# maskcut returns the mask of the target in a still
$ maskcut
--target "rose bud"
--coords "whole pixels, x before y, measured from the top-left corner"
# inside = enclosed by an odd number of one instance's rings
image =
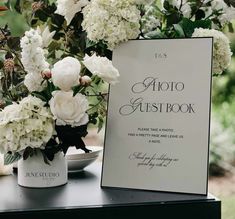
[[[92,80],[90,77],[85,75],[86,76],[82,76],[79,80],[81,85],[86,86],[90,85],[90,84]]]
[[[46,79],[50,79],[52,77],[52,73],[51,73],[50,69],[44,69],[46,70],[42,71],[42,73],[41,73],[43,78]]]

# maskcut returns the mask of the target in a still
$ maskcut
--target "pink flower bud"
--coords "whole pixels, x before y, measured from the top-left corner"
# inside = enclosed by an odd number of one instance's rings
[[[51,69],[47,69],[43,71],[42,70],[42,74],[41,72],[43,78],[46,79],[50,79],[52,75],[51,71],[49,70]]]
[[[80,81],[81,85],[86,86],[90,85],[90,84],[92,80],[90,77],[85,75],[86,76],[82,76],[80,79]]]

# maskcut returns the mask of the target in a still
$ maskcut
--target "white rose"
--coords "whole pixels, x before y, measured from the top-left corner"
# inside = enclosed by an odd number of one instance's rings
[[[79,83],[80,74],[81,66],[80,62],[75,58],[71,57],[67,57],[63,59],[54,64],[54,66],[52,70],[51,69],[52,76],[52,80],[55,86],[58,86],[61,90],[66,91],[72,90],[71,89],[71,88]]]
[[[79,93],[74,96],[72,91],[67,92],[61,91],[53,91],[53,96],[49,102],[52,114],[53,114],[56,120],[56,124],[59,125],[70,125],[73,127],[84,125],[88,123],[88,116],[86,112],[87,111],[89,106],[88,101],[85,96]]]
[[[97,54],[93,54],[92,56],[85,55],[83,63],[88,70],[94,75],[96,75],[103,79],[105,81],[111,84],[114,84],[118,82],[119,72],[114,66],[113,66],[111,61],[105,57],[99,57],[95,55]]]

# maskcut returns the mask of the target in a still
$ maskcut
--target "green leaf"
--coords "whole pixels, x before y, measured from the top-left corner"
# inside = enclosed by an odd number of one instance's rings
[[[193,32],[194,32],[194,26],[192,21],[186,18],[183,18],[181,22],[179,23],[183,29],[186,36],[187,37],[191,37]]]
[[[211,29],[211,24],[212,26],[211,20],[207,19],[208,20],[196,20],[194,23],[194,27],[197,28],[201,28],[199,27],[206,29]]]
[[[230,7],[232,5],[234,8],[235,6],[235,1],[233,0],[224,0],[226,4]]]
[[[88,39],[86,39],[86,49],[87,49],[96,45],[97,43],[92,41]]]
[[[228,24],[229,31],[230,33],[234,33],[234,31],[233,24],[231,23]]]
[[[40,150],[41,154],[42,152],[44,163],[47,163],[45,164],[50,165],[50,160],[51,162],[54,158],[54,153],[50,153],[48,152],[47,154],[45,150]]]
[[[49,46],[49,50],[51,51],[55,50],[59,50],[61,45],[62,44],[56,41],[52,41]],[[61,52],[62,52],[62,51],[61,50]]]
[[[78,93],[82,93],[83,87],[79,85],[77,86],[75,86],[72,88],[73,92],[73,96],[74,96]]]
[[[14,5],[15,10],[19,13],[21,13],[20,0],[16,0],[15,7]]]
[[[22,156],[18,153],[10,154],[12,153],[6,153],[8,154],[4,154],[4,165],[8,165],[13,163],[19,160],[19,158],[20,160]]]
[[[180,25],[183,29],[186,36],[187,37],[191,37],[195,29],[198,28],[210,29],[211,27],[211,21],[209,19],[205,20],[198,20],[194,21],[194,22],[186,18],[183,18],[181,22],[179,23]]]
[[[18,51],[20,50],[20,37],[12,37],[8,39],[7,44],[9,48],[13,50]]]
[[[0,60],[0,69],[2,69],[4,65],[3,61]]]
[[[24,150],[23,154],[23,158],[25,161],[28,157],[32,157],[34,153],[34,150],[30,147],[28,147]]]
[[[183,29],[179,24],[175,24],[173,25],[178,37],[185,37],[185,34]]]
[[[38,10],[37,12],[36,10],[35,16],[39,18],[41,21],[46,22],[48,18],[48,15],[42,10]]]
[[[103,118],[99,117],[98,128],[98,134],[100,132],[103,127],[104,122]]]
[[[154,31],[152,31],[150,32],[145,35],[146,38],[154,39],[161,38],[166,38],[165,34],[163,33],[158,29]]]
[[[170,3],[168,1],[164,1],[163,6],[166,10],[169,10],[170,8]]]
[[[47,90],[46,88],[47,98],[46,99],[50,100],[52,97],[52,92],[56,90],[56,89],[53,83],[49,81],[47,81]]]
[[[180,22],[182,17],[182,16],[179,12],[176,12],[172,13],[168,15],[166,15],[167,21],[167,26],[169,27],[173,25],[174,24],[176,24]]]
[[[201,19],[205,18],[205,12],[203,10],[199,9],[199,11],[198,9],[195,16],[196,20],[203,20]]]

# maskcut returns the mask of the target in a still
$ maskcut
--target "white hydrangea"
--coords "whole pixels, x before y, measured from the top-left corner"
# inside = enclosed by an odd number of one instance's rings
[[[231,61],[231,57],[232,53],[230,49],[229,40],[226,36],[226,35],[219,31],[212,29],[210,29],[196,28],[193,34],[192,33],[192,37],[213,37],[213,73],[216,74],[221,74],[229,65]]]
[[[105,57],[100,57],[95,55],[97,54],[93,54],[92,56],[85,55],[83,63],[85,66],[93,75],[97,75],[98,76],[108,83],[112,84],[116,84],[118,82],[119,72],[113,65],[111,61]]]
[[[88,0],[57,0],[57,10],[54,12],[63,16],[64,16],[66,21],[68,26],[71,22],[76,13],[81,11],[81,9],[89,3]]]
[[[134,39],[138,37],[140,32],[140,12],[134,0],[92,0],[83,10],[84,19],[82,23],[82,27],[87,33],[88,38],[92,41],[97,42],[101,40],[107,43],[109,49],[114,49],[119,43],[127,41],[130,39]]]
[[[54,122],[53,117],[48,108],[44,107],[44,102],[37,98],[32,96],[29,96],[25,98],[18,104],[15,103],[4,108],[4,110],[0,112],[0,153],[6,153],[10,151],[14,153],[16,152],[20,152],[29,146],[33,148],[44,148],[45,144],[49,141],[53,134],[54,130]]]
[[[41,75],[42,71],[49,68],[49,64],[46,60],[45,55],[46,52],[43,49],[43,41],[42,37],[37,30],[32,29],[30,30],[25,32],[25,36],[21,39],[21,43],[20,43],[22,51],[21,54],[21,60],[25,70],[28,74],[33,74],[36,79],[37,77],[37,81],[32,81],[33,77],[29,76],[28,75],[28,79],[31,78],[25,84],[30,91],[41,91],[42,87],[38,86],[34,88],[33,88],[35,84],[39,84],[42,83],[43,79]],[[33,83],[28,83],[31,82]]]

